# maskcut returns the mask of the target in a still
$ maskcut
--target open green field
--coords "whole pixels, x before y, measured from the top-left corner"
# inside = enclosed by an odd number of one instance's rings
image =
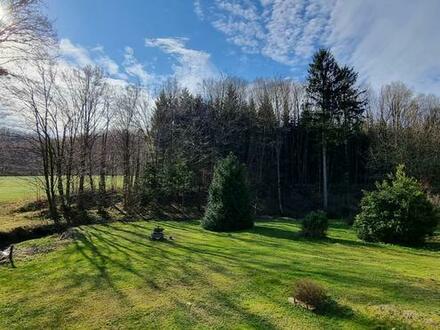
[[[24,176],[20,177],[16,176],[0,176],[0,204],[18,202],[25,200],[34,200],[39,198],[44,197],[44,193],[39,187],[38,181],[38,177]]]
[[[13,176],[0,176],[0,231],[9,231],[17,227],[25,226],[29,226],[47,223],[47,220],[36,218],[30,214],[25,214],[13,212],[26,201],[35,200],[44,197],[38,183],[38,177],[25,176],[21,177]]]
[[[328,239],[320,241],[308,241],[298,236],[299,224],[292,220],[258,222],[253,230],[231,233],[214,233],[202,230],[197,222],[161,222],[167,235],[172,235],[175,240],[164,242],[152,242],[148,237],[156,222],[115,223],[81,228],[82,235],[76,241],[61,243],[56,236],[18,244],[17,268],[0,267],[0,329],[28,328],[57,329],[63,328],[85,329],[119,328],[164,329],[212,328],[219,329],[336,329],[409,328],[438,329],[440,325],[440,255],[438,243],[433,243],[429,249],[399,247],[379,244],[365,244],[357,240],[351,229],[339,222],[332,223]],[[311,278],[325,286],[337,304],[321,316],[291,305],[287,302],[294,281],[301,278]],[[29,255],[28,251],[41,251]]]
[[[42,198],[45,198],[44,192],[42,188],[41,178],[34,176],[0,176],[0,204],[5,203],[12,203],[19,202],[25,200],[34,200]],[[122,177],[119,176],[114,178],[113,184],[117,187],[122,187]],[[107,182],[109,185],[112,184],[111,177],[107,177]],[[90,181],[86,180],[86,188],[90,187],[89,186],[89,182]],[[94,179],[94,181],[98,182],[98,178],[97,175]]]
[[[0,176],[0,231],[9,231],[17,227],[38,225],[51,222],[48,220],[35,217],[35,214],[29,213],[18,213],[14,211],[26,202],[41,199],[45,199],[45,195],[40,180],[41,178],[34,176]],[[107,184],[122,187],[122,177],[118,176],[113,178],[113,183],[111,177],[107,177]],[[89,188],[89,181],[86,179],[86,188]],[[98,177],[94,177],[97,183]]]

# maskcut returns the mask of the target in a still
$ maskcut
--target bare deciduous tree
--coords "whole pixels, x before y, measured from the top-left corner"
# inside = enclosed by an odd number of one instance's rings
[[[41,10],[42,4],[42,0],[0,0],[0,75],[8,73],[4,66],[8,63],[23,60],[35,59],[42,54],[44,48],[55,45],[55,34],[52,28],[52,24],[47,17]]]

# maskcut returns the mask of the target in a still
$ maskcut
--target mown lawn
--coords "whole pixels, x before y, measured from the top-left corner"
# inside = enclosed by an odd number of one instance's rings
[[[341,223],[332,223],[329,240],[309,241],[298,237],[299,226],[295,221],[282,220],[258,222],[253,230],[234,233],[213,233],[202,230],[197,222],[160,222],[168,235],[173,235],[174,241],[154,242],[147,237],[157,222],[116,223],[82,228],[82,235],[78,240],[63,244],[54,237],[21,243],[18,247],[19,257],[15,268],[0,266],[0,329],[24,328],[57,329],[61,328],[88,329],[116,328],[159,329],[217,328],[222,329],[307,329],[440,328],[440,254],[438,245],[432,244],[429,249],[411,248],[377,244],[365,244],[357,240],[353,232]],[[290,305],[287,301],[294,281],[304,277],[314,279],[326,287],[336,303],[321,316]],[[33,246],[45,253],[23,256]],[[56,242],[57,247],[47,252]]]

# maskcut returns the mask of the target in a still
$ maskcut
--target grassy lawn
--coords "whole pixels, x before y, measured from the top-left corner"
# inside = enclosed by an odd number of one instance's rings
[[[377,244],[364,244],[358,241],[351,229],[340,223],[333,223],[327,241],[309,241],[298,237],[299,226],[292,220],[258,222],[253,230],[234,233],[211,233],[200,228],[198,222],[161,222],[167,235],[173,235],[174,241],[153,242],[147,239],[156,222],[115,223],[82,228],[82,238],[66,244],[53,237],[18,244],[17,268],[0,267],[0,329],[26,328],[72,328],[81,329],[122,328],[181,329],[196,328],[253,329],[328,329],[415,328],[434,329],[440,327],[440,258],[438,246],[429,250]],[[303,277],[312,278],[325,286],[338,304],[324,314],[318,315],[291,305],[287,301],[294,281]],[[45,252],[32,255],[24,255],[32,245]]]

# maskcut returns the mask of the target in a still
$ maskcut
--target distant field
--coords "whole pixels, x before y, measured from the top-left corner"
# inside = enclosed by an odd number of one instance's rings
[[[44,198],[44,192],[41,188],[40,182],[41,178],[34,176],[0,176],[0,203],[12,203],[19,202],[25,200],[34,200],[40,198]],[[122,177],[119,176],[114,178],[115,180],[114,185],[118,187],[122,186]],[[111,179],[112,178],[108,177],[108,184],[111,184]],[[90,181],[86,180],[86,187],[89,187],[89,182]],[[97,183],[98,177],[95,177],[96,185]]]
[[[12,212],[27,201],[33,201],[41,198],[45,199],[45,194],[41,187],[40,178],[33,176],[0,176],[0,231],[8,231],[21,226],[30,226],[48,222],[48,220],[33,217],[32,214],[25,214]],[[113,184],[117,187],[122,187],[122,177],[114,177],[115,182]],[[108,184],[111,184],[111,178],[108,176]],[[86,187],[89,187],[89,182],[87,179],[86,183]],[[99,178],[96,177],[96,183]]]
[[[0,203],[8,203],[19,202],[25,200],[31,200],[36,199],[42,197],[43,192],[38,187],[38,177],[26,176],[21,177],[17,176],[7,176],[5,177],[0,177]]]

